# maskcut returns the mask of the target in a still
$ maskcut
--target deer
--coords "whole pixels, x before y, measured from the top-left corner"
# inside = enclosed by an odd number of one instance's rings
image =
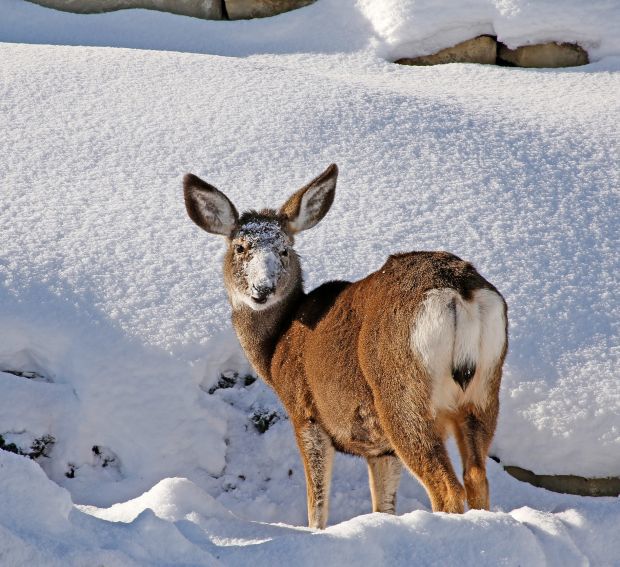
[[[240,215],[227,195],[190,172],[183,179],[185,206],[190,219],[204,231],[225,237],[227,244],[223,265],[224,286],[232,309],[232,323],[247,358],[258,375],[275,390],[290,419],[303,464],[307,491],[308,525],[323,530],[327,524],[332,464],[335,450],[366,458],[373,512],[396,514],[396,497],[403,465],[419,480],[427,492],[433,512],[464,513],[465,500],[470,509],[489,509],[489,488],[486,472],[486,460],[498,418],[500,381],[508,344],[507,306],[502,294],[467,262],[446,251],[417,251],[390,255],[382,267],[359,281],[328,281],[308,293],[304,291],[300,259],[293,246],[296,234],[313,227],[326,216],[334,200],[338,169],[335,164],[290,196],[279,209],[250,210]],[[449,434],[454,436],[461,456],[463,485],[457,478],[444,443]]]

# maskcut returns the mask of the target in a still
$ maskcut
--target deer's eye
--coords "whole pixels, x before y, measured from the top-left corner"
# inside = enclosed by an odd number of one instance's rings
[[[288,251],[289,250],[285,249],[281,252],[281,254],[283,257],[287,257],[288,255]]]
[[[244,246],[240,244],[237,244],[234,249],[237,254],[242,254],[245,250]]]

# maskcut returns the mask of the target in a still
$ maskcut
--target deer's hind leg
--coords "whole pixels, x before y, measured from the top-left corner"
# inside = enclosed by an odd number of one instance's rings
[[[396,510],[396,495],[399,485],[402,468],[402,464],[400,460],[396,455],[389,454],[380,456],[367,458],[372,505],[373,512],[379,512],[395,514]]]
[[[309,527],[322,529],[326,527],[328,517],[329,497],[334,448],[330,438],[321,426],[316,421],[309,421],[294,428],[305,471],[307,494],[308,518]]]
[[[373,393],[373,399],[381,426],[396,453],[407,467],[424,485],[430,498],[433,511],[464,513],[465,491],[455,473],[444,444],[442,427],[436,420],[436,410],[433,398],[433,380],[430,373],[434,368],[429,368],[417,351],[411,334],[412,322],[416,320],[416,315],[407,310],[395,310],[386,316],[382,310],[378,315],[365,321],[360,334],[360,342],[366,347],[360,350],[360,360],[364,376]],[[453,315],[448,309],[442,309],[439,320],[431,318],[430,323],[422,325],[420,333],[433,331],[424,346],[447,369],[445,373],[450,373],[452,356],[452,341],[445,341],[445,330],[453,327]],[[391,303],[398,304],[397,296]]]
[[[469,509],[483,509],[488,510],[490,506],[489,489],[486,473],[486,460],[497,422],[498,404],[496,400],[492,400],[486,408],[482,410],[473,405],[468,405],[460,409],[453,419],[455,437],[461,456],[463,467],[463,477]]]
[[[438,430],[434,417],[429,410],[429,396],[422,385],[407,378],[392,378],[384,377],[374,383],[375,403],[382,426],[398,456],[407,467],[424,485],[430,498],[433,511],[460,513],[464,512],[465,491],[456,476],[443,442],[442,432]]]

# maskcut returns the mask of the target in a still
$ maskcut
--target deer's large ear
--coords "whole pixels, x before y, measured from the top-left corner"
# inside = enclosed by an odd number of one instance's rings
[[[230,200],[219,190],[192,174],[185,174],[183,181],[185,203],[188,215],[198,226],[208,232],[229,237],[237,224],[239,217],[236,209]]]
[[[332,163],[323,173],[292,195],[280,209],[280,213],[286,215],[289,221],[289,226],[292,232],[296,233],[313,227],[326,215],[334,200],[338,169],[336,165]]]

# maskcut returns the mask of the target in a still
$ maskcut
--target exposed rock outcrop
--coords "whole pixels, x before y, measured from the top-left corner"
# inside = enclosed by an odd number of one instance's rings
[[[498,46],[498,57],[501,62],[520,67],[533,68],[554,68],[578,66],[587,64],[589,60],[587,52],[577,44],[569,43],[560,43],[550,42],[550,43],[522,46],[515,49],[511,49],[500,43]]]
[[[30,0],[35,3],[52,8],[77,13],[96,13],[112,11],[129,8],[151,9],[212,20],[229,19],[247,19],[271,16],[311,4],[315,0]]]
[[[497,40],[494,36],[482,35],[441,50],[433,54],[411,58],[400,58],[395,63],[407,65],[433,65],[451,63],[466,63],[495,64],[531,68],[553,68],[579,66],[589,63],[588,53],[577,44],[552,42],[541,44],[523,46],[511,49]]]
[[[228,17],[230,20],[257,18],[271,16],[305,6],[314,2],[314,0],[225,0],[225,4]]]
[[[505,466],[504,469],[512,476],[524,482],[527,482],[535,486],[556,492],[586,496],[604,496],[617,497],[620,493],[620,478],[616,477],[602,478],[588,478],[572,475],[539,475],[529,470],[514,466]]]
[[[215,20],[222,19],[222,2],[218,0],[30,0],[37,4],[51,8],[76,13],[97,13],[106,12],[129,8],[151,9],[183,15]]]
[[[492,64],[496,64],[497,48],[497,42],[492,36],[482,35],[442,50],[434,54],[412,58],[402,58],[396,61],[396,63],[407,65],[420,65],[420,66],[450,63],[469,63]]]

